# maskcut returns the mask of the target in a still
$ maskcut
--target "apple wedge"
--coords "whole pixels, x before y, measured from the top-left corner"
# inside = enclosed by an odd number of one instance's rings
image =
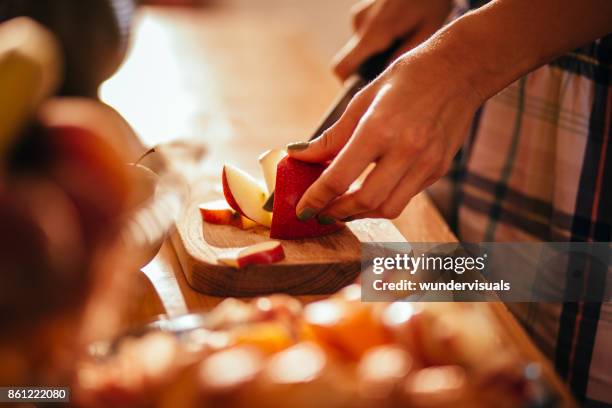
[[[272,218],[272,214],[262,209],[267,197],[266,191],[260,183],[247,173],[231,165],[226,165],[223,167],[222,180],[224,195],[230,207],[246,217],[266,227],[270,227]]]
[[[284,149],[272,149],[263,153],[259,156],[258,160],[261,166],[268,191],[268,194],[272,194],[275,189],[276,179],[277,165],[287,154]]]
[[[268,197],[262,208],[269,212],[273,212],[274,193],[276,182],[276,175],[278,163],[287,155],[286,150],[282,149],[271,149],[261,154],[258,160],[262,168],[268,191]]]
[[[285,258],[284,250],[280,242],[276,241],[267,241],[242,248],[229,250],[218,256],[217,260],[222,263],[238,268],[242,268],[254,264],[269,264],[281,261]]]
[[[229,207],[226,201],[221,199],[201,204],[199,207],[200,212],[204,221],[211,224],[224,225],[230,225],[245,230],[250,229],[258,225],[255,221],[250,220]]]

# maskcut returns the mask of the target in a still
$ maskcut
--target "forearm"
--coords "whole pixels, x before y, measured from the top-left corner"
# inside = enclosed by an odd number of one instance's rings
[[[474,12],[467,14],[442,30],[423,45],[423,51],[436,54],[443,58],[460,78],[471,85],[483,101],[490,97],[521,76],[562,54],[612,32],[612,0],[540,0],[536,1],[522,0],[496,0]]]

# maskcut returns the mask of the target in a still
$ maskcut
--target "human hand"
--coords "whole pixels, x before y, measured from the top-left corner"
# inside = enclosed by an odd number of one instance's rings
[[[396,39],[401,38],[406,40],[394,57],[398,56],[418,45],[429,37],[443,24],[451,9],[452,0],[362,0],[353,7],[351,11],[354,34],[344,47],[340,50],[334,59],[334,70],[337,76],[344,80],[356,71],[357,67],[369,57],[387,48]]]
[[[297,205],[298,218],[304,220],[319,214],[318,219],[324,224],[349,218],[396,218],[413,196],[445,174],[463,141],[474,113],[482,101],[470,83],[458,77],[459,68],[436,55],[416,49],[397,60],[379,77],[355,96],[340,119],[318,138],[309,143],[296,143],[288,146],[288,152],[294,158],[311,162],[333,161],[320,177],[306,192]],[[348,190],[372,162],[376,165],[358,189]]]

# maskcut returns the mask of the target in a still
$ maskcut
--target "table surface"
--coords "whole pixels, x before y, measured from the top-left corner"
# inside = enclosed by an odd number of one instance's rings
[[[340,88],[318,51],[310,44],[303,28],[289,19],[281,20],[262,15],[215,9],[191,10],[165,10],[150,8],[141,11],[135,26],[132,48],[121,70],[101,88],[101,97],[125,116],[147,146],[184,137],[207,141],[208,154],[200,171],[212,180],[217,179],[221,164],[227,161],[238,165],[248,171],[256,172],[258,154],[267,149],[305,138],[312,130]],[[199,294],[188,285],[170,241],[164,243],[156,258],[135,275],[125,297],[128,301],[125,318],[127,325],[141,324],[160,314],[173,316],[192,311],[209,310],[223,299]],[[409,242],[452,242],[456,239],[428,197],[422,193],[415,197],[394,224]],[[549,363],[533,344],[518,323],[501,303],[482,303],[479,307],[491,309],[499,321],[503,336],[517,347],[528,360],[541,362],[548,382],[562,395],[566,405],[573,405],[571,398]],[[320,297],[303,295],[302,300],[309,301]]]

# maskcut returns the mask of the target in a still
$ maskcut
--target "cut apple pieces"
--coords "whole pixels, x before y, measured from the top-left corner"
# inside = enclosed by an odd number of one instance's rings
[[[266,227],[270,227],[273,215],[262,208],[267,198],[267,193],[261,184],[251,176],[245,172],[231,165],[224,165],[222,177],[224,195],[229,205],[240,214]]]
[[[287,154],[284,149],[271,149],[261,154],[258,160],[261,166],[268,191],[269,195],[273,193],[275,189],[277,168],[278,164]]]
[[[218,256],[217,260],[222,263],[238,268],[242,268],[249,265],[260,264],[269,264],[281,261],[286,257],[281,243],[277,241],[267,241],[242,248],[229,250]]]
[[[287,155],[286,151],[283,149],[272,149],[262,153],[258,159],[262,169],[268,190],[268,197],[262,208],[269,212],[273,212],[274,193],[276,181],[276,175],[278,163]]]
[[[211,224],[224,225],[230,225],[245,230],[250,229],[258,225],[256,222],[240,214],[228,206],[226,200],[219,200],[208,202],[200,205],[199,208],[201,214],[204,221]]]
[[[273,209],[273,216],[270,237],[276,239],[295,239],[319,237],[338,231],[344,226],[339,222],[328,225],[322,225],[315,218],[304,221],[298,219],[296,213],[296,207],[303,194],[317,179],[328,165],[317,163],[308,163],[294,159],[290,157],[286,157],[279,162],[277,169],[277,181]]]

